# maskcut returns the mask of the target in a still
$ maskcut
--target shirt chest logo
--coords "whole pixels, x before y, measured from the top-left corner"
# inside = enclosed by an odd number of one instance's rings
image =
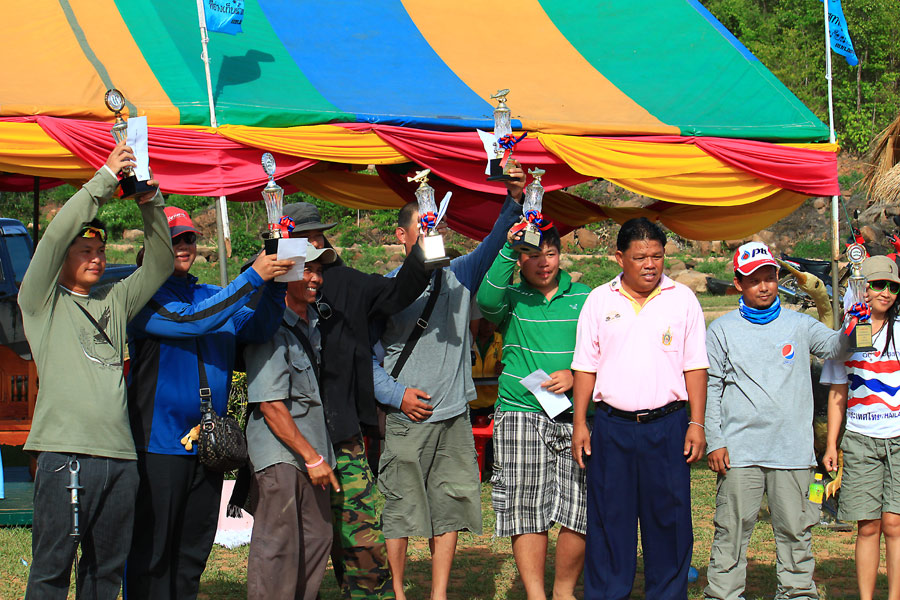
[[[795,356],[795,350],[793,344],[788,342],[782,345],[781,351],[782,357],[787,361],[791,361]]]
[[[662,335],[661,339],[663,346],[670,346],[673,339],[673,337],[670,326]]]
[[[621,315],[616,311],[612,311],[607,314],[604,321],[609,322],[621,318]]]

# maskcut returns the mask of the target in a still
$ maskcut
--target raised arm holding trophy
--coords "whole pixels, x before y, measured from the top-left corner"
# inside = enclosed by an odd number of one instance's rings
[[[283,215],[283,201],[284,189],[274,181],[276,165],[273,155],[267,152],[262,155],[262,166],[269,179],[267,184],[262,192],[267,214],[268,229],[264,236],[265,254],[277,254],[279,239],[289,237],[294,225],[293,220]]]
[[[847,247],[846,253],[851,266],[851,273],[848,284],[848,291],[852,296],[854,304],[866,302],[866,294],[867,282],[861,271],[861,266],[868,256],[864,245],[856,243]],[[846,332],[850,337],[850,353],[872,351],[876,350],[872,343],[873,333],[871,321],[861,322],[855,316],[850,318]]]
[[[512,134],[511,117],[511,112],[506,103],[506,97],[509,93],[510,89],[503,89],[490,96],[498,101],[498,106],[493,110],[494,128],[494,157],[489,156],[490,168],[490,174],[487,178],[488,181],[510,181],[514,179],[509,175],[509,171],[515,164],[512,158],[514,146],[526,136],[527,132],[517,138]]]

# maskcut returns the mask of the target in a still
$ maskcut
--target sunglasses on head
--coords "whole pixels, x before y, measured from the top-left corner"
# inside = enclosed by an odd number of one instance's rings
[[[88,239],[100,239],[103,244],[107,243],[106,242],[106,232],[102,229],[92,226],[85,227],[80,236],[80,237]]]
[[[195,244],[197,240],[197,234],[193,232],[187,232],[177,236],[173,239],[173,243],[177,243],[182,242],[186,244],[191,245]]]
[[[869,282],[869,288],[876,292],[883,292],[886,288],[891,295],[897,295],[900,291],[900,283],[884,280],[877,280],[875,281]]]

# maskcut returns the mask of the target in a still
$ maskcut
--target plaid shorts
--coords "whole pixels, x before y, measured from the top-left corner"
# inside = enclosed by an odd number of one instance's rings
[[[494,451],[492,505],[496,515],[495,536],[502,537],[547,531],[556,523],[585,535],[587,522],[586,473],[574,460],[571,450],[572,423],[557,423],[541,412],[501,411],[495,418],[493,439]]]

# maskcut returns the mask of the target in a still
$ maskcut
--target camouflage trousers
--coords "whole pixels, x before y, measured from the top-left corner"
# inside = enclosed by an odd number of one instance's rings
[[[341,492],[331,491],[331,499],[334,533],[331,557],[334,571],[344,599],[395,599],[393,591],[380,518],[375,507],[375,487],[362,438],[357,437],[334,445],[337,465],[334,471],[341,488]]]

